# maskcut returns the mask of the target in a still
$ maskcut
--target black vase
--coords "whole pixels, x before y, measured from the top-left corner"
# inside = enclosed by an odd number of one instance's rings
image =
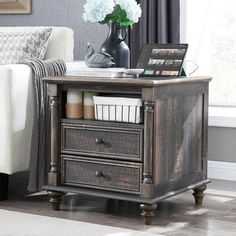
[[[105,41],[102,45],[101,47],[101,51],[105,52],[111,55],[113,59],[112,61],[116,64],[112,67],[115,67],[130,68],[130,51],[128,46],[125,42],[125,40],[127,36],[127,28],[118,25],[114,23],[109,23],[109,30],[108,35]]]

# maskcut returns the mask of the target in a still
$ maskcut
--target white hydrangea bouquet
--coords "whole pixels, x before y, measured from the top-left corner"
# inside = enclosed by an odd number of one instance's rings
[[[111,22],[124,27],[132,26],[133,24],[138,22],[140,17],[141,17],[142,11],[140,6],[141,5],[136,2],[136,0],[87,0],[86,4],[84,6],[83,20],[93,22],[98,22],[101,24],[107,24]]]

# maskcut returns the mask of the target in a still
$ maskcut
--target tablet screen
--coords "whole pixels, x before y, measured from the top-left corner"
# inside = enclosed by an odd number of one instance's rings
[[[176,77],[180,76],[183,63],[187,51],[188,45],[189,44],[145,44],[142,49],[137,68],[141,68],[145,70],[144,71],[143,76],[160,77]]]

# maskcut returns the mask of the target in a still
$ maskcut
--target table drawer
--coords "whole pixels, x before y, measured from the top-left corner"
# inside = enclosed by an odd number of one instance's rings
[[[72,156],[62,155],[62,184],[69,185],[96,188],[109,190],[129,193],[140,194],[140,187],[142,171],[142,164],[138,163],[132,163],[117,161],[97,161],[97,159],[91,158],[86,158],[82,157],[80,158],[76,158]]]
[[[106,157],[112,159],[119,159],[135,161],[142,161],[143,135],[143,128],[131,129],[126,129],[119,127],[107,127],[103,126],[83,125],[78,125],[62,124],[62,153],[69,154],[74,154],[90,156],[97,157]]]

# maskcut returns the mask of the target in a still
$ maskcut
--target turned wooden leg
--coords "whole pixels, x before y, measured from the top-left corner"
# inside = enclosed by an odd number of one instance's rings
[[[204,196],[204,191],[205,191],[207,187],[208,186],[205,185],[201,186],[195,189],[192,190],[194,191],[193,195],[195,199],[195,205],[196,207],[200,207],[202,206],[203,198],[205,195]]]
[[[153,205],[145,204],[140,204],[140,208],[142,211],[141,215],[143,216],[144,221],[145,225],[151,225],[152,223],[153,218],[155,215],[155,211],[157,208],[157,204],[151,204]]]
[[[58,211],[60,207],[61,199],[61,197],[65,194],[61,192],[57,192],[49,191],[48,194],[50,198],[49,201],[52,205],[52,209],[56,211]]]
[[[7,200],[8,196],[8,187],[9,179],[9,175],[7,174],[0,173],[0,201]]]

